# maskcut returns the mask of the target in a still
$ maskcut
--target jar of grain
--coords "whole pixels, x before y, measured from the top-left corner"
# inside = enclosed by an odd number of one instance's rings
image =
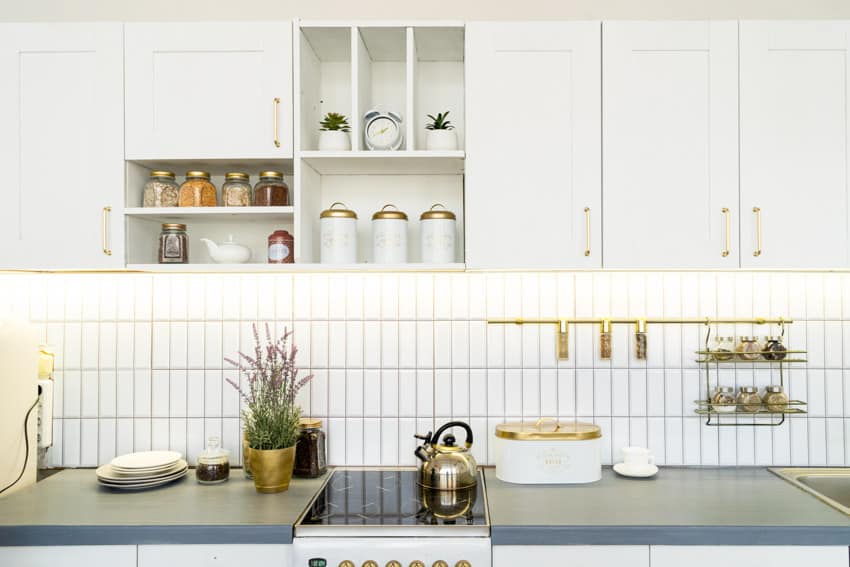
[[[381,210],[374,213],[372,217],[373,243],[373,262],[380,264],[395,264],[407,262],[407,230],[408,216],[391,204],[386,204]],[[391,206],[393,210],[388,210]]]
[[[784,392],[782,386],[778,385],[767,386],[763,401],[769,412],[782,412],[788,409],[788,404],[789,400],[787,396]]]
[[[225,174],[225,181],[222,187],[222,206],[251,206],[251,200],[252,188],[249,182],[249,175],[241,172],[233,172]]]
[[[188,254],[186,224],[163,224],[161,234],[159,240],[159,247],[158,260],[160,264],[184,263],[188,263]]]
[[[217,190],[210,180],[210,173],[202,171],[188,171],[186,174],[186,179],[180,187],[179,196],[179,207],[200,207],[217,206]]]
[[[353,264],[357,262],[357,215],[353,210],[349,210],[345,204],[340,202],[334,202],[330,207],[320,213],[320,263],[325,264]]]
[[[737,348],[738,357],[742,360],[749,361],[759,360],[761,357],[762,348],[758,341],[758,338],[753,336],[741,336]]]
[[[143,207],[174,207],[178,206],[178,199],[179,187],[175,180],[175,174],[169,171],[155,170],[150,172],[150,176],[143,189]]]
[[[742,386],[736,400],[739,411],[750,413],[755,413],[760,410],[762,401],[758,393],[758,389],[754,386]]]
[[[284,181],[284,174],[276,171],[264,171],[259,173],[260,179],[254,187],[254,206],[290,206],[291,203],[288,185]]]

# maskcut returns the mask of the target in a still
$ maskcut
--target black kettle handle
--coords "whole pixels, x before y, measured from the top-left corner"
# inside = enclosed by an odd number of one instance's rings
[[[469,449],[473,443],[473,433],[471,428],[467,423],[460,421],[453,421],[445,424],[438,429],[433,435],[431,439],[433,443],[438,443],[441,435],[444,431],[453,427],[460,427],[464,429],[466,436],[464,446]]]

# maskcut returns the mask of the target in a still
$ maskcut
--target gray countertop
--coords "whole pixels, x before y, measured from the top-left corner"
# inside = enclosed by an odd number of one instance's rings
[[[288,491],[278,494],[260,494],[255,491],[252,481],[244,479],[241,470],[234,470],[229,481],[219,485],[201,485],[195,481],[194,471],[179,481],[159,488],[137,492],[120,492],[98,487],[93,469],[64,470],[21,491],[0,500],[0,545],[175,544],[201,544],[205,543],[236,544],[269,543],[280,544],[291,543],[294,524],[324,481],[324,477],[317,479],[293,479]]]
[[[583,485],[514,485],[497,480],[494,469],[485,469],[493,545],[611,545],[850,545],[850,518],[782,480],[763,468],[662,468],[655,478],[638,480],[621,477],[606,467],[599,482]]]

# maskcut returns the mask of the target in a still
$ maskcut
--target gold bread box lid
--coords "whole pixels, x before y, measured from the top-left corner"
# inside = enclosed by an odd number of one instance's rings
[[[509,422],[496,425],[496,437],[514,440],[587,440],[601,438],[602,434],[599,426],[591,423],[577,422],[559,422],[550,418],[543,418],[533,422]]]

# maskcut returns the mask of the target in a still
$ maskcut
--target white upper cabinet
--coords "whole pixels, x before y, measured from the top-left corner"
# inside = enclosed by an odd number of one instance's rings
[[[592,268],[601,266],[601,223],[600,22],[473,22],[466,27],[467,152],[465,186],[466,210],[466,262],[470,268]]]
[[[0,28],[0,74],[3,78],[0,90],[0,167],[4,179],[0,189],[0,268],[110,268],[123,266],[123,229],[119,214],[123,204],[124,162],[123,151],[123,88],[122,25],[114,23],[95,24],[3,24]]]
[[[739,267],[738,229],[738,112],[737,22],[604,22],[603,27],[603,94],[604,264],[606,268],[735,268]]]
[[[126,94],[126,159],[190,159],[291,158],[293,138],[292,43],[292,23],[283,21],[267,23],[242,22],[126,24],[125,28]]]
[[[850,61],[850,22],[822,21],[818,22],[744,22],[740,23],[741,77],[740,93],[741,115],[741,266],[749,268],[835,268],[848,266],[848,116],[850,112],[847,83]]]

